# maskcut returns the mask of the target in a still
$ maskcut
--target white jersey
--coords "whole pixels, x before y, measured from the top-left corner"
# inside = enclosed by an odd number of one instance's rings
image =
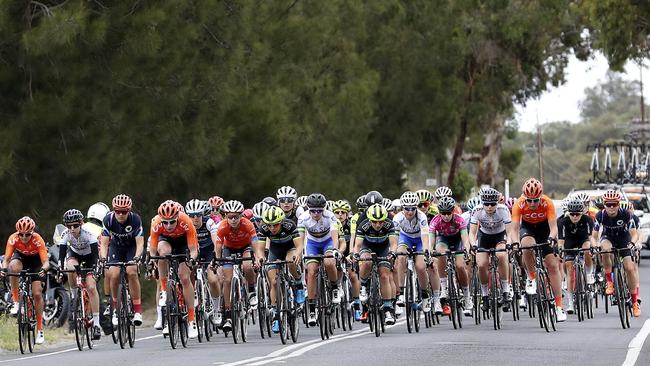
[[[421,231],[423,227],[428,230],[427,215],[420,211],[421,210],[416,210],[417,214],[410,220],[405,216],[404,212],[400,212],[394,216],[393,220],[394,226],[400,230],[400,233],[412,238],[420,238],[421,234]]]
[[[317,221],[313,219],[308,211],[303,212],[298,218],[298,232],[306,234],[307,239],[317,242],[325,242],[331,238],[330,232],[334,231],[338,231],[338,222],[333,212],[328,210],[324,210],[321,215],[321,218]]]
[[[97,236],[93,235],[90,231],[81,228],[79,238],[75,238],[72,234],[67,228],[62,235],[63,239],[63,243],[68,245],[68,247],[78,255],[87,255],[91,254],[91,245],[97,245]]]
[[[482,233],[490,235],[498,234],[506,230],[506,225],[511,223],[511,215],[509,209],[503,204],[497,204],[496,211],[492,214],[488,214],[485,210],[482,205],[478,205],[473,212],[470,221],[471,224],[478,224]]]

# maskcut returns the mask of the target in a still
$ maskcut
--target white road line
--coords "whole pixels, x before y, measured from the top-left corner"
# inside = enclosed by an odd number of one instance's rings
[[[650,333],[650,319],[647,319],[642,327],[635,337],[631,340],[629,344],[626,358],[622,365],[623,366],[634,366],[639,355],[641,351],[645,340]]]
[[[65,353],[73,351],[78,351],[78,347],[62,350],[46,353],[27,356],[17,358],[13,359],[4,360],[0,360],[0,363],[5,363],[25,360],[30,359],[40,358]],[[146,340],[159,337],[162,337],[162,334],[155,335],[141,338],[135,340],[135,342]],[[98,344],[93,347],[100,347],[109,343],[104,343],[102,344]]]

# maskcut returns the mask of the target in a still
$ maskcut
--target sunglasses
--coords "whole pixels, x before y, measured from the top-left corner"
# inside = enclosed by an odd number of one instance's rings
[[[483,205],[486,206],[495,206],[498,204],[495,202],[483,202]]]
[[[191,213],[193,214],[188,214],[189,217],[192,218],[202,217],[203,215],[200,213]]]
[[[381,224],[382,224],[386,221],[376,221],[370,220],[371,222],[371,224],[378,224],[376,225]]]
[[[440,212],[440,215],[445,216],[453,215],[452,214],[452,212]]]
[[[318,214],[323,212],[323,209],[309,209],[310,214],[311,213]]]
[[[605,206],[606,207],[610,208],[617,207],[620,205],[617,203],[606,203]]]
[[[65,226],[70,229],[76,229],[80,227],[82,225],[80,224],[66,224]]]
[[[579,212],[570,212],[569,215],[571,216],[578,217],[576,216],[580,216],[583,214]]]
[[[18,233],[19,237],[31,237],[33,233],[29,232],[25,233]]]
[[[347,214],[347,212],[345,211],[336,211],[335,213],[336,215],[340,215]]]
[[[121,215],[127,215],[129,212],[129,210],[114,210],[115,213]]]
[[[291,203],[295,202],[295,199],[293,198],[279,198],[278,201],[280,203]]]
[[[534,198],[536,199],[526,199],[526,202],[531,203],[536,203],[540,201],[540,199],[538,198]]]
[[[228,215],[226,216],[228,220],[236,220],[240,218],[242,216],[239,214],[235,214],[237,215]]]
[[[168,226],[170,226],[176,223],[178,221],[175,219],[171,220],[162,220],[162,224]]]
[[[402,209],[405,211],[411,212],[416,210],[418,208],[414,207],[403,207]]]
[[[267,224],[267,226],[271,228],[275,228],[281,225],[283,223],[277,223],[275,224]]]

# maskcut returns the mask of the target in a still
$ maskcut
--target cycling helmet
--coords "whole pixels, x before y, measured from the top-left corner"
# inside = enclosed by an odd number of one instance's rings
[[[475,207],[481,204],[481,200],[479,196],[477,196],[470,198],[467,202],[467,208],[469,212],[473,211]]]
[[[351,210],[351,205],[345,200],[339,200],[335,202],[333,207],[333,211],[341,211],[350,212]]]
[[[171,200],[167,200],[160,205],[158,209],[158,214],[161,218],[166,220],[173,219],[177,218],[180,211],[179,208],[180,205],[176,202]]]
[[[325,208],[327,201],[324,195],[323,195],[319,193],[313,193],[308,196],[307,200],[307,204],[308,208]]]
[[[626,200],[622,200],[621,202],[620,200],[620,207],[626,210],[629,210],[630,208],[630,202]]]
[[[404,207],[412,206],[416,206],[421,201],[416,193],[411,191],[407,191],[402,194],[400,198],[401,204]]]
[[[112,205],[113,209],[119,209],[130,210],[132,206],[132,201],[130,197],[124,194],[120,194],[116,196],[115,196],[112,201]]]
[[[501,193],[499,193],[498,203],[503,204],[505,204],[505,196]]]
[[[274,206],[270,206],[263,212],[262,217],[263,222],[269,225],[278,224],[282,222],[285,218],[285,214],[283,210],[278,207]]]
[[[509,197],[506,201],[505,203],[508,208],[509,209],[511,210],[517,199],[514,197]]]
[[[417,196],[419,200],[419,203],[430,202],[432,198],[431,194],[428,190],[420,189],[422,190],[417,190],[415,193]]]
[[[585,208],[584,201],[581,200],[576,197],[573,197],[566,202],[566,210],[569,212],[578,212],[582,213],[583,212]]]
[[[605,192],[602,197],[604,202],[605,203],[614,202],[618,202],[621,200],[621,196],[619,192],[615,190],[611,189]]]
[[[185,209],[183,205],[179,202],[175,201],[173,201],[176,205],[178,209],[179,212],[185,213]]]
[[[449,197],[453,195],[452,190],[448,187],[444,186],[440,186],[442,187],[437,188],[434,193],[434,197],[437,199],[441,199],[443,197]]]
[[[208,201],[211,207],[215,209],[219,208],[224,202],[223,198],[222,198],[218,196],[211,196]]]
[[[381,203],[385,207],[387,211],[391,211],[395,209],[394,208],[392,202],[393,201],[388,198],[384,198]]]
[[[226,202],[221,206],[222,211],[228,213],[243,213],[244,209],[244,208],[243,204],[239,201],[235,200],[230,200]]]
[[[63,221],[65,224],[70,223],[83,221],[84,217],[81,211],[77,209],[69,209],[64,213],[63,217]]]
[[[400,199],[396,199],[392,200],[392,206],[393,206],[395,210],[401,210],[402,204]]]
[[[388,217],[388,212],[384,206],[378,203],[372,205],[367,209],[366,214],[369,220],[372,221],[385,221]]]
[[[253,219],[254,215],[253,211],[250,209],[245,209],[242,214],[242,216],[249,220]]]
[[[367,207],[368,207],[375,204],[381,204],[383,199],[383,196],[377,191],[371,191],[366,194],[364,201]]]
[[[261,201],[271,206],[277,206],[278,204],[276,199],[272,197],[268,196]]]
[[[480,198],[482,203],[497,203],[498,201],[500,192],[493,188],[489,188],[482,189]]]
[[[522,185],[522,192],[527,199],[535,199],[541,197],[543,192],[543,188],[542,183],[538,180],[534,178],[530,178]]]
[[[288,186],[281,186],[277,191],[276,196],[278,200],[282,198],[290,198],[295,199],[297,198],[297,194],[296,190],[292,187]]]
[[[33,232],[35,228],[36,225],[33,219],[27,216],[24,216],[17,221],[15,225],[16,231],[20,233]]]
[[[89,207],[87,214],[88,219],[93,219],[97,220],[101,222],[104,218],[110,211],[109,207],[104,203],[102,202],[97,202]]]
[[[604,204],[603,197],[601,196],[597,196],[595,200],[595,204],[599,209],[603,209],[604,208]]]
[[[298,207],[306,207],[307,199],[309,197],[305,196],[301,196],[296,199],[295,204]]]
[[[357,209],[362,210],[367,208],[367,206],[365,202],[365,195],[362,195],[357,198],[356,203]]]
[[[254,205],[252,209],[253,213],[253,215],[256,219],[261,218],[262,218],[264,212],[270,208],[268,207],[274,207],[276,206],[271,206],[264,202],[259,202]]]
[[[560,207],[563,213],[566,213],[568,209],[567,205],[569,200],[569,198],[567,197],[561,201]]]
[[[334,207],[334,205],[335,201],[331,200],[327,200],[326,205],[326,210],[333,211]]]
[[[189,201],[188,201],[185,206],[185,212],[189,215],[194,215],[198,214],[203,215],[204,213],[204,201],[202,201],[198,199],[193,199]]]
[[[590,197],[584,192],[578,192],[580,193],[575,193],[572,197],[572,199],[575,199],[580,201],[586,204],[590,201]]]
[[[443,197],[439,199],[438,204],[437,204],[439,212],[451,212],[454,210],[456,202],[455,201],[452,197],[447,196],[443,196]]]
[[[212,208],[209,202],[207,201],[202,201],[203,205],[203,215],[206,216],[210,215]]]

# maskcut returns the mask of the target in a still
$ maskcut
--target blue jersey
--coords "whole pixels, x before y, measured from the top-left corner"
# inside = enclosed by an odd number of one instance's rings
[[[202,219],[202,223],[201,227],[197,229],[197,236],[200,249],[206,248],[213,247],[216,246],[212,240],[212,233],[216,234],[217,230],[217,224],[210,217],[204,216]]]
[[[135,246],[136,244],[135,237],[143,237],[143,230],[141,218],[137,213],[129,212],[127,220],[123,224],[119,223],[115,216],[114,212],[110,212],[104,217],[103,221],[102,236],[110,237],[110,244],[120,246]]]
[[[634,221],[631,214],[626,209],[619,208],[616,215],[614,217],[610,217],[604,209],[596,214],[596,224],[593,230],[597,230],[602,226],[602,236],[610,238],[625,238],[629,240],[629,229],[634,227]]]

